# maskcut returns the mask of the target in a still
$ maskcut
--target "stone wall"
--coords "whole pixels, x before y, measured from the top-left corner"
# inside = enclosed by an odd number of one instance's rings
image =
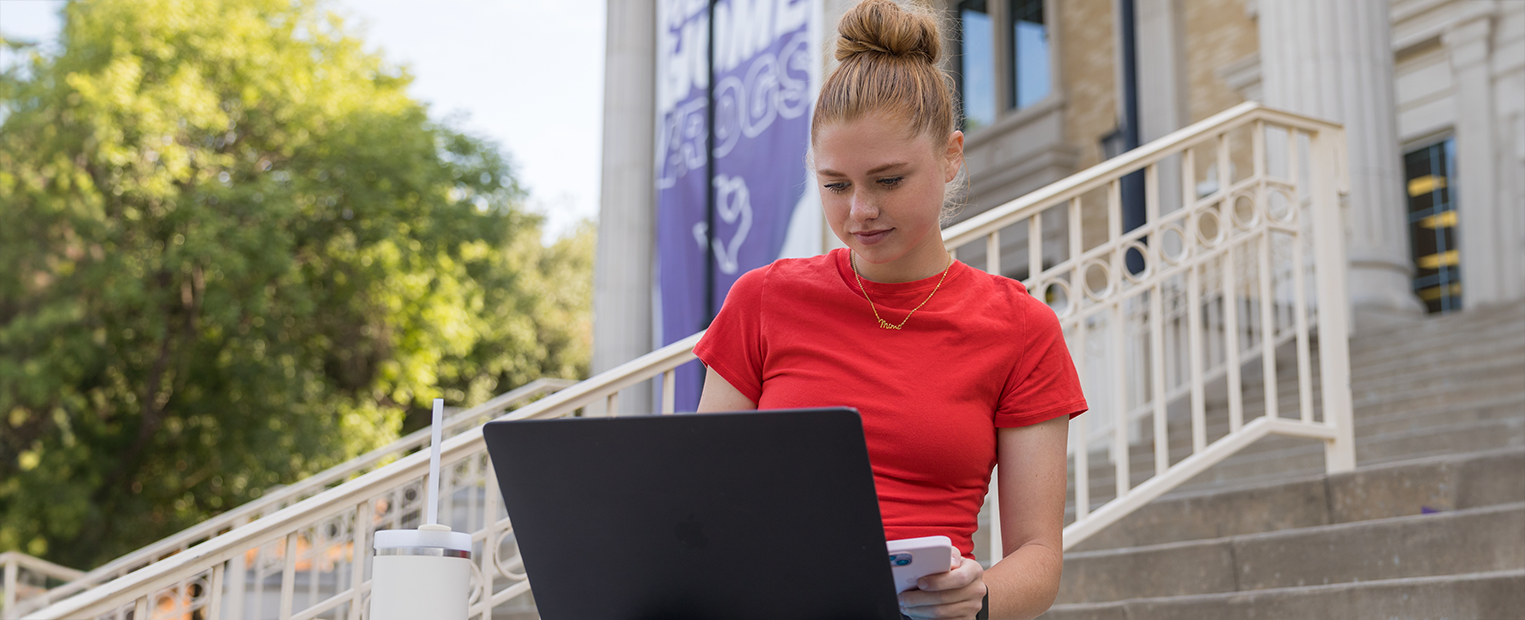
[[[1183,10],[1187,77],[1188,124],[1198,122],[1243,102],[1246,98],[1227,83],[1222,75],[1225,67],[1257,53],[1259,49],[1259,38],[1256,24],[1247,11],[1244,0],[1186,0],[1177,5]]]
[[[1076,170],[1087,168],[1103,160],[1100,139],[1116,130],[1118,117],[1117,42],[1115,32],[1115,2],[1111,0],[1065,0],[1054,4],[1056,11],[1059,69],[1058,84],[1065,100],[1065,138],[1078,152]]]

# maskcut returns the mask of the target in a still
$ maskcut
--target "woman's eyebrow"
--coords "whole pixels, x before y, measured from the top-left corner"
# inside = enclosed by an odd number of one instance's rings
[[[908,166],[910,162],[894,162],[875,167],[866,172],[866,175],[873,175],[894,169],[899,167]],[[818,169],[817,174],[823,175],[844,177],[848,175],[829,169]]]

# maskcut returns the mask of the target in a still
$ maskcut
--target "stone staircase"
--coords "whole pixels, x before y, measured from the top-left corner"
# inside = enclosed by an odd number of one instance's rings
[[[1323,475],[1323,446],[1317,442],[1287,438],[1266,438],[1067,552],[1058,604],[1042,618],[1110,620],[1256,618],[1455,618],[1500,619],[1525,617],[1525,304],[1515,303],[1362,331],[1350,341],[1358,469],[1340,474]],[[1091,452],[1092,496],[1102,502],[1113,492],[1112,467],[1105,450]],[[1144,441],[1129,450],[1134,485],[1153,474],[1148,429]],[[1190,454],[1189,426],[1172,415],[1169,430],[1172,462]],[[1263,386],[1245,383],[1245,421],[1263,414]],[[1295,416],[1296,385],[1287,380],[1277,387],[1283,416]],[[1226,413],[1220,405],[1208,408],[1209,441],[1226,432]]]

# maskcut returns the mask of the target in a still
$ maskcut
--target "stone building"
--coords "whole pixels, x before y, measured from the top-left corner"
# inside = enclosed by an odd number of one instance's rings
[[[956,74],[966,118],[967,202],[960,218],[981,212],[1248,100],[1346,124],[1352,179],[1346,202],[1350,293],[1358,329],[1431,312],[1447,312],[1525,298],[1525,3],[1483,0],[931,0],[946,18],[949,72]],[[652,180],[656,0],[610,2],[605,100],[603,186],[595,293],[595,372],[608,369],[651,350],[651,290],[655,220]],[[827,33],[851,0],[823,0]],[[1180,182],[1162,187],[1163,196],[1181,196]]]

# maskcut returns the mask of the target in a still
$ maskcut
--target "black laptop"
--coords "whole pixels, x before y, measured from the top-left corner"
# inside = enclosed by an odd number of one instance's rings
[[[901,620],[860,419],[855,410],[839,408],[615,418],[580,418],[487,423],[483,431],[541,617],[552,620]]]

